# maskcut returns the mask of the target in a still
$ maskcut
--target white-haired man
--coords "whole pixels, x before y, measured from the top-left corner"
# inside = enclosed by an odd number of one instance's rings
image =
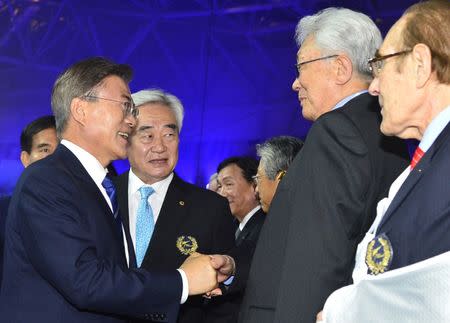
[[[181,102],[172,94],[156,89],[150,89],[132,94],[132,98],[139,110],[136,125],[130,137],[127,155],[132,169],[118,177],[117,183],[118,199],[121,214],[126,230],[130,235],[134,247],[129,260],[130,266],[152,270],[168,270],[178,268],[191,253],[196,252],[212,254],[225,252],[234,246],[234,226],[227,200],[212,192],[183,181],[174,171],[178,158],[179,135],[182,127],[184,112]],[[181,306],[177,323],[195,323],[208,322],[213,316],[216,322],[228,322],[229,311],[222,309],[227,306],[223,300],[215,299],[208,301],[201,297],[192,297]]]

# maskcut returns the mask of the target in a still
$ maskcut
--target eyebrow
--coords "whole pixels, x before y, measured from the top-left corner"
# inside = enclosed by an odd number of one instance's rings
[[[143,125],[136,130],[140,132],[144,131],[155,128],[154,127],[154,126]],[[169,128],[173,130],[177,130],[178,128],[176,124],[167,124],[162,127],[167,128]]]
[[[48,143],[40,143],[42,144],[38,144],[36,147],[36,148],[40,148],[50,146],[50,144]]]

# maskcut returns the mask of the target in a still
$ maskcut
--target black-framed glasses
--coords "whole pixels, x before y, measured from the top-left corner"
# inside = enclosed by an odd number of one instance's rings
[[[384,66],[384,61],[389,58],[407,54],[411,52],[412,51],[410,48],[409,50],[405,50],[386,55],[376,56],[368,61],[369,69],[374,77],[378,77],[380,75],[381,71]]]
[[[317,58],[309,60],[295,64],[296,69],[297,73],[297,79],[300,75],[301,67],[307,64],[318,61],[332,58],[340,56],[336,54],[335,55],[331,55]]]
[[[139,112],[138,108],[137,108],[132,100],[130,101],[121,101],[113,99],[106,98],[90,95],[85,95],[81,97],[83,98],[90,99],[99,99],[113,102],[120,103],[123,110],[124,116],[129,115],[133,116],[135,118],[138,116]]]

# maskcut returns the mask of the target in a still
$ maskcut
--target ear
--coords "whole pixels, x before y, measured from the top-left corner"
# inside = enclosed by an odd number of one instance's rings
[[[20,159],[24,167],[24,168],[28,167],[28,166],[30,163],[30,156],[27,151],[22,151],[20,155]]]
[[[337,84],[341,85],[346,83],[351,79],[352,75],[353,68],[351,60],[345,55],[340,55],[335,59],[336,69],[336,80]]]
[[[282,170],[278,172],[275,179],[279,182],[284,177],[286,173],[286,170]]]
[[[412,52],[412,58],[415,65],[416,83],[417,88],[422,88],[432,76],[432,56],[430,48],[426,44],[419,43],[414,46]]]
[[[82,125],[85,125],[86,121],[87,113],[87,106],[88,102],[79,98],[73,98],[70,107],[71,116],[75,121],[76,122]]]

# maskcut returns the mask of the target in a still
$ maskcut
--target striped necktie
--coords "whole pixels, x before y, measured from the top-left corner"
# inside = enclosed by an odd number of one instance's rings
[[[417,146],[410,164],[410,169],[412,170],[419,162],[422,157],[423,157],[424,153],[422,149],[418,146]]]

